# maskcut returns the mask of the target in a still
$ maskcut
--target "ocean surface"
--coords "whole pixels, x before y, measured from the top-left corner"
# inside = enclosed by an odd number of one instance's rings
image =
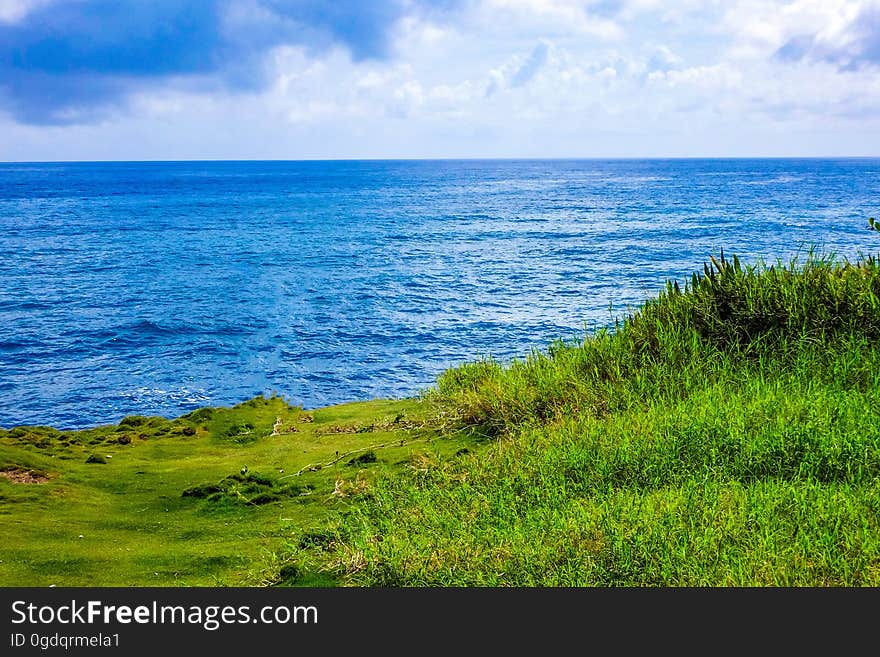
[[[578,339],[634,309],[671,279],[683,280],[722,248],[748,261],[788,259],[812,246],[848,259],[880,251],[880,235],[866,230],[867,216],[880,216],[880,159],[415,161],[96,163],[0,164],[0,427],[41,423],[67,429],[116,422],[128,413],[175,416],[204,405],[233,405],[260,393],[280,395],[307,408],[353,400],[414,395],[432,383],[439,372],[460,362],[489,356],[504,360],[544,348],[555,339]]]

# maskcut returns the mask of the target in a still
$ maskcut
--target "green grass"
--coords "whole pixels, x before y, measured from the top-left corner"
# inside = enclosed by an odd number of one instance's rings
[[[317,556],[318,566],[347,584],[399,586],[643,586],[880,585],[880,353],[876,342],[880,331],[880,269],[874,260],[846,264],[811,256],[802,264],[743,267],[739,261],[714,260],[683,288],[673,284],[610,331],[603,331],[578,343],[555,343],[550,349],[507,364],[484,360],[444,372],[429,398],[442,409],[446,427],[471,427],[495,438],[491,449],[459,459],[444,459],[409,474],[380,479],[337,523],[338,550]]]
[[[348,495],[381,474],[425,455],[460,450],[462,440],[440,438],[434,430],[423,428],[422,408],[414,400],[361,402],[306,412],[278,398],[257,398],[233,408],[203,409],[178,419],[127,417],[117,425],[76,432],[60,432],[50,428],[22,427],[0,432],[0,469],[47,475],[46,483],[16,483],[0,476],[0,585],[165,586],[298,584],[328,585],[335,581],[320,573],[302,573],[293,568],[284,549],[317,532],[339,509]],[[102,457],[105,463],[87,463],[92,454]],[[371,452],[374,460],[356,460]]]
[[[15,483],[0,476],[0,585],[46,585],[663,586],[880,586],[880,266],[873,258],[851,263],[810,255],[801,263],[744,266],[737,260],[714,259],[682,287],[675,283],[614,326],[577,342],[560,342],[508,363],[485,360],[450,369],[417,400],[361,402],[306,412],[276,397],[251,400],[234,408],[202,409],[178,419],[129,417],[117,425],[72,433],[41,427],[0,431],[0,471],[29,472],[44,483]]]

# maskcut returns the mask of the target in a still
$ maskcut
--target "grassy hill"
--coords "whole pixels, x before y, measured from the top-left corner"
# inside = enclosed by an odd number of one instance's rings
[[[721,256],[683,286],[673,283],[618,325],[575,344],[559,342],[510,363],[475,362],[444,372],[433,389],[416,400],[362,402],[306,412],[277,398],[258,398],[232,408],[203,409],[174,420],[132,417],[115,426],[70,433],[37,426],[0,431],[0,532],[0,584],[151,585],[231,585],[480,586],[879,585],[880,566],[880,265],[872,258],[849,264],[812,256],[802,263],[744,266]]]
[[[306,412],[278,398],[259,397],[232,408],[204,408],[174,420],[136,416],[124,418],[118,425],[64,433],[48,427],[21,427],[0,433],[0,585],[137,586],[255,585],[282,583],[330,584],[336,581],[321,573],[301,573],[291,557],[300,543],[311,541],[328,519],[335,517],[353,495],[383,473],[401,470],[415,460],[453,455],[467,442],[462,438],[441,438],[436,430],[424,427],[417,401],[365,401]]]

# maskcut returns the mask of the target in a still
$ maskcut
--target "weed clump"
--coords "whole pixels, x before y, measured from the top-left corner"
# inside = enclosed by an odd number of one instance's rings
[[[374,451],[370,450],[358,456],[354,457],[347,462],[347,465],[352,466],[362,466],[371,464],[377,462],[377,457]]]
[[[298,549],[315,549],[325,551],[332,549],[338,540],[336,533],[329,531],[311,531],[303,534],[297,544]]]
[[[133,416],[125,416],[119,423],[119,427],[134,428],[150,424],[151,418],[144,416],[137,415]]]
[[[188,498],[202,499],[213,504],[226,504],[259,506],[283,500],[297,497],[308,491],[311,487],[293,483],[281,483],[268,477],[256,473],[248,472],[230,475],[215,483],[208,483],[189,487],[182,492],[181,497]]]
[[[290,563],[280,568],[278,574],[278,580],[277,584],[281,586],[291,586],[296,584],[303,578],[303,571],[296,563]]]

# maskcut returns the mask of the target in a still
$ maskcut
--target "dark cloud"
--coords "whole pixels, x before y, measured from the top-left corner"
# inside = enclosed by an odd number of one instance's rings
[[[789,40],[775,53],[778,58],[788,61],[808,60],[829,62],[844,70],[856,70],[869,66],[880,65],[880,9],[870,8],[861,12],[850,27],[852,38],[847,43],[836,45],[826,43],[814,35],[800,35]]]
[[[265,52],[284,43],[304,46],[314,53],[338,45],[347,49],[355,60],[387,58],[391,53],[390,32],[405,12],[441,12],[451,10],[458,2],[447,0],[439,4],[421,0],[58,0],[33,10],[15,24],[0,24],[0,102],[18,121],[30,123],[62,123],[92,120],[131,92],[170,78],[185,77],[232,89],[257,88],[266,83],[262,63]]]

